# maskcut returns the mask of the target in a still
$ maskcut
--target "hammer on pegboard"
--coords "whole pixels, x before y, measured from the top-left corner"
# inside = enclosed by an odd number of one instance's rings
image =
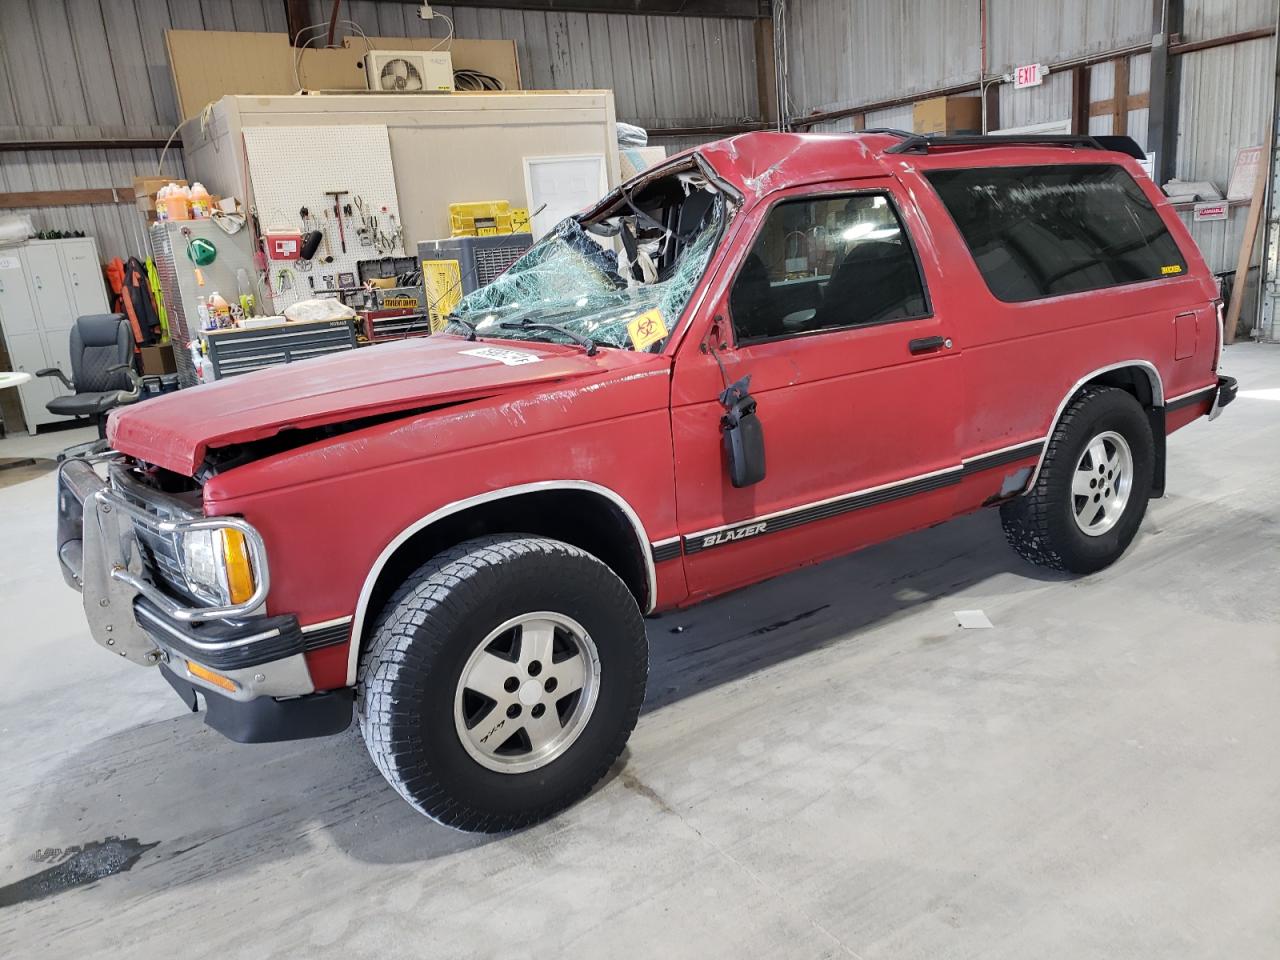
[[[341,197],[348,195],[348,191],[343,190],[341,191],[325,191],[326,195],[333,198],[335,214],[337,219],[341,250],[345,254],[347,250],[345,242],[345,236]]]

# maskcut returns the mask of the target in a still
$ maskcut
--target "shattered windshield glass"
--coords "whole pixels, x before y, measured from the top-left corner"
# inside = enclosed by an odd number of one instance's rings
[[[450,316],[463,322],[449,326],[451,332],[466,333],[465,325],[474,326],[477,336],[509,339],[572,342],[565,334],[540,327],[519,327],[521,323],[558,325],[604,347],[658,350],[678,320],[705,269],[720,233],[725,210],[720,196],[706,189],[691,208],[697,216],[687,213],[688,195],[667,204],[669,228],[631,202],[622,214],[602,220],[596,232],[605,235],[599,242],[574,218],[566,218],[495,281],[461,299]],[[694,222],[683,233],[679,230],[682,215]],[[621,252],[610,249],[616,241]]]

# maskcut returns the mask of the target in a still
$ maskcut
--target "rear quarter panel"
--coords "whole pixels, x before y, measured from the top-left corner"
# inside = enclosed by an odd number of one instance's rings
[[[1002,149],[998,160],[959,152],[945,157],[899,160],[897,172],[933,227],[936,254],[951,290],[949,334],[964,348],[966,422],[962,443],[964,458],[1046,437],[1060,405],[1082,378],[1111,365],[1136,360],[1147,361],[1157,369],[1166,399],[1216,382],[1216,286],[1194,242],[1169,203],[1136,163],[1121,155],[1053,148]],[[991,293],[950,213],[922,174],[924,169],[1057,163],[1101,163],[1118,162],[1134,176],[1175,239],[1188,267],[1181,276],[1019,303],[1003,303]],[[1184,360],[1175,360],[1176,317],[1193,311],[1198,329],[1194,348]],[[974,507],[992,494],[989,477],[967,481],[962,496]],[[1171,429],[1186,421],[1171,417]]]

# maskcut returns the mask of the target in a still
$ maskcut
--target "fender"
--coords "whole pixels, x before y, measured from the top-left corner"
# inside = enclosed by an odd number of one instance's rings
[[[1026,486],[1022,492],[1024,495],[1034,488],[1048,451],[1050,441],[1062,416],[1071,400],[1078,391],[1097,376],[1115,370],[1131,367],[1137,367],[1147,374],[1152,391],[1153,407],[1163,409],[1165,402],[1162,378],[1157,368],[1150,361],[1134,359],[1110,364],[1093,370],[1082,377],[1067,391],[1057,408],[1048,430],[1043,439],[1043,448]],[[1162,465],[1164,435],[1163,431],[1156,439],[1157,447],[1157,459]]]
[[[657,590],[656,575],[650,541],[642,521],[628,502],[614,490],[592,482],[579,480],[550,480],[517,485],[488,492],[452,502],[427,514],[404,529],[386,545],[370,569],[360,591],[349,641],[347,686],[355,685],[362,640],[365,632],[365,620],[372,591],[384,567],[399,547],[415,534],[441,519],[475,506],[528,493],[556,490],[575,490],[589,492],[602,496],[618,507],[631,525],[644,560],[648,591],[648,605],[644,613],[649,614],[655,608]]]

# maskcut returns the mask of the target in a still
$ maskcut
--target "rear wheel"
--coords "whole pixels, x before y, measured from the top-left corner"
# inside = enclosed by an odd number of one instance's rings
[[[586,794],[618,757],[636,722],[647,675],[647,646],[642,618],[634,597],[606,564],[574,546],[544,538],[511,536],[473,539],[441,554],[412,574],[386,606],[360,666],[358,717],[370,754],[391,785],[417,809],[442,823],[465,830],[499,833],[546,819]]]
[[[1154,445],[1148,418],[1133,396],[1120,389],[1090,386],[1079,393],[1061,417],[1051,437],[1037,481],[1028,493],[1001,506],[1001,518],[1008,541],[1025,560],[1045,567],[1084,574],[1104,568],[1120,557],[1133,539],[1145,513],[1150,494],[1154,461]]]

